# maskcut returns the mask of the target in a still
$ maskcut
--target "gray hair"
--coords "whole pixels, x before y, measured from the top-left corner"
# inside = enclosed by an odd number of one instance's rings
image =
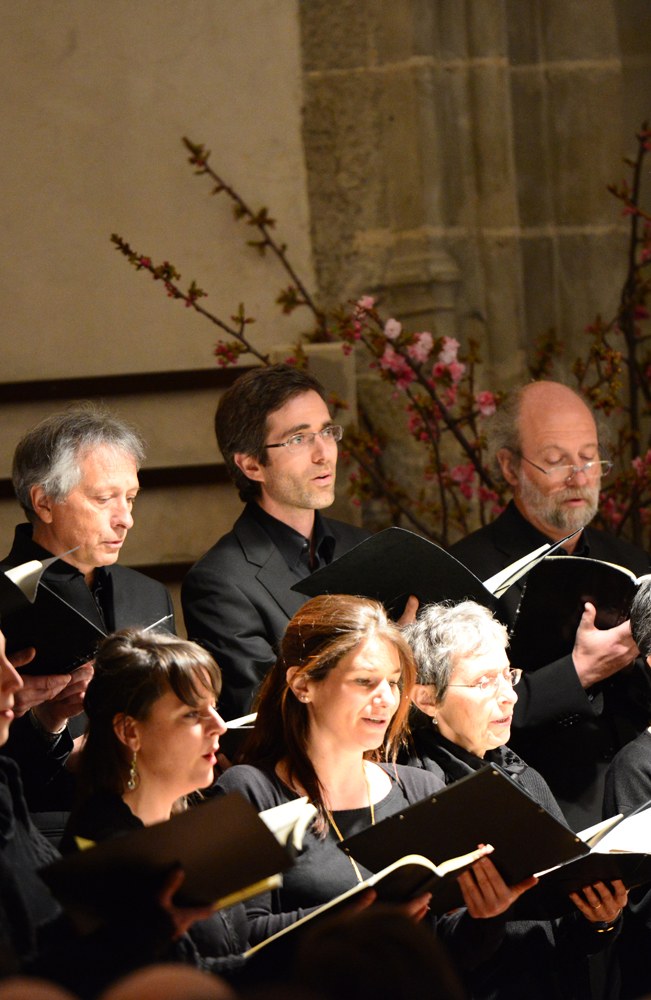
[[[516,387],[509,392],[495,413],[486,423],[486,429],[488,441],[487,458],[490,470],[497,482],[506,484],[497,456],[502,449],[512,452],[514,468],[519,468],[521,446],[519,420],[524,393],[529,386],[536,384],[535,380]],[[601,453],[602,445],[609,446],[611,439],[609,425],[601,410],[593,410],[587,399],[564,381],[545,379],[540,381],[549,381],[567,388],[586,405],[595,422]]]
[[[31,501],[31,490],[38,485],[54,502],[62,502],[81,481],[83,476],[81,464],[90,452],[99,447],[105,447],[131,456],[139,469],[145,457],[144,441],[136,430],[104,408],[90,404],[79,404],[45,418],[21,439],[14,453],[12,476],[14,492],[29,521],[36,522],[38,518]]]
[[[417,667],[417,683],[433,687],[436,695],[436,703],[441,704],[446,694],[452,673],[461,659],[467,656],[477,656],[489,651],[492,645],[497,644],[504,648],[508,645],[507,628],[497,621],[488,609],[472,601],[465,601],[455,605],[449,603],[431,604],[423,608],[415,623],[405,628],[405,634],[414,654]]]
[[[651,577],[639,583],[631,608],[630,617],[632,636],[645,659],[651,655]]]

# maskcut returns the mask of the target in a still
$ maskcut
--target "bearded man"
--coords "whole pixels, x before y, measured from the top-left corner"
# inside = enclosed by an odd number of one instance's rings
[[[611,463],[601,460],[595,419],[582,398],[564,385],[541,380],[514,391],[505,401],[489,430],[498,469],[511,488],[514,498],[494,522],[453,545],[451,553],[483,580],[546,542],[558,541],[571,532],[583,529],[564,546],[565,553],[623,565],[638,576],[651,571],[648,554],[619,539],[588,526],[598,509],[601,478],[608,473]],[[651,708],[651,681],[633,639],[629,622],[608,630],[595,629],[595,608],[586,602],[572,654],[525,675],[518,687],[510,745],[546,778],[575,831],[601,819],[604,780],[608,764],[619,749],[647,727]],[[509,627],[513,624],[524,584],[523,580],[511,587],[502,599],[500,617]]]

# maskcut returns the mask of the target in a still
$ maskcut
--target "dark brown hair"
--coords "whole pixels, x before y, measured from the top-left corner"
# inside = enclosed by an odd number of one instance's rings
[[[323,797],[323,789],[308,754],[309,715],[307,706],[299,701],[289,686],[286,676],[290,667],[298,668],[294,678],[304,674],[317,681],[324,679],[343,657],[369,640],[378,640],[393,646],[398,653],[402,674],[402,699],[390,723],[385,748],[387,758],[395,759],[398,747],[406,735],[410,691],[415,682],[416,670],[411,650],[398,626],[390,622],[382,605],[374,601],[354,596],[326,595],[311,599],[298,611],[288,625],[276,663],[264,681],[259,695],[254,729],[239,760],[273,773],[279,761],[286,761],[290,780],[300,784],[318,810],[317,829],[321,832],[328,828]],[[371,752],[367,756],[377,758],[378,752]]]
[[[313,390],[326,402],[325,389],[309,371],[296,369],[286,363],[272,366],[256,368],[239,377],[234,383],[220,398],[215,417],[215,430],[218,444],[229,474],[238,490],[241,499],[245,502],[254,500],[261,495],[261,484],[248,478],[235,463],[234,455],[240,453],[251,456],[265,466],[267,461],[266,441],[268,416],[279,409],[296,396]]]
[[[88,719],[87,736],[81,756],[79,776],[79,803],[96,791],[107,791],[120,795],[124,792],[129,775],[130,753],[115,733],[113,722],[116,716],[122,714],[141,721],[147,718],[154,704],[171,689],[182,702],[194,708],[200,704],[202,686],[212,690],[217,700],[221,689],[221,674],[210,654],[197,644],[169,634],[129,628],[109,636],[100,647],[95,658],[94,675],[85,694],[84,706]]]

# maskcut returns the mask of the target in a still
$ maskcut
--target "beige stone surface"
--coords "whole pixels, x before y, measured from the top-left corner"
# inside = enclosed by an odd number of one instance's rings
[[[162,0],[34,0],[0,4],[0,128],[3,138],[0,178],[2,205],[0,295],[3,320],[3,376],[5,380],[207,367],[219,331],[180,303],[169,303],[163,289],[144,274],[136,274],[108,241],[115,231],[156,262],[173,261],[187,286],[193,278],[211,294],[204,305],[228,320],[243,300],[264,344],[290,336],[296,322],[282,318],[274,301],[280,287],[287,283],[278,263],[245,246],[252,231],[235,221],[226,198],[210,199],[207,179],[194,177],[180,141],[183,134],[213,149],[213,164],[255,208],[267,203],[308,284],[313,284],[305,171],[300,131],[301,85],[298,19],[295,0],[185,0],[181,5]]]

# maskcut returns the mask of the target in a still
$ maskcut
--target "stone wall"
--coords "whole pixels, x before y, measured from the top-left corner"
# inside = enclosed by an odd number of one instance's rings
[[[621,157],[631,149],[631,133],[650,112],[651,10],[642,0],[344,0],[300,0],[306,102],[304,126],[314,253],[320,287],[329,302],[373,291],[382,295],[385,309],[417,328],[464,334],[485,329],[494,382],[505,385],[521,372],[533,339],[553,327],[580,351],[584,326],[599,312],[612,312],[623,276],[625,232],[617,205],[605,186],[621,176]]]

